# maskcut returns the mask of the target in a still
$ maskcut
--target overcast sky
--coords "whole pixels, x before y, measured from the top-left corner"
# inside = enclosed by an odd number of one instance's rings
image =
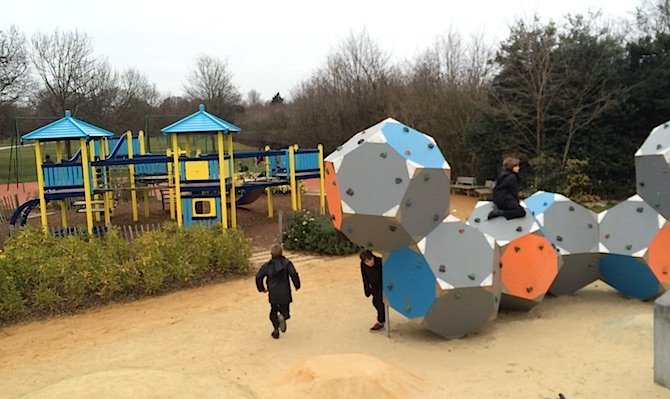
[[[15,25],[29,37],[36,31],[49,33],[57,28],[84,32],[91,37],[96,54],[106,58],[118,72],[132,66],[144,73],[162,94],[180,95],[188,72],[193,69],[195,57],[204,54],[226,61],[234,82],[244,96],[251,89],[258,91],[263,100],[268,100],[279,91],[287,99],[294,87],[324,65],[328,54],[336,50],[349,35],[366,29],[372,40],[399,61],[410,59],[433,44],[438,36],[446,33],[451,27],[466,37],[473,33],[484,31],[487,41],[494,45],[507,36],[507,27],[519,18],[528,18],[537,13],[543,20],[558,19],[568,13],[586,13],[590,10],[602,10],[605,16],[614,19],[629,18],[642,0],[508,0],[452,1],[340,0],[336,1],[302,0],[266,1],[252,0],[147,1],[143,0],[87,1],[63,0],[2,0],[0,27]]]

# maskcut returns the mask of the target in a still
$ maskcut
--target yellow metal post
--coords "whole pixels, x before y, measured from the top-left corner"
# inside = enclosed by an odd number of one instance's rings
[[[94,191],[99,187],[98,185],[97,172],[97,168],[91,165],[91,170],[92,180],[91,184]],[[89,141],[90,157],[92,163],[95,159],[95,142],[93,139]],[[94,216],[96,222],[101,222],[101,216],[97,211]],[[100,200],[98,194],[94,194],[93,199],[96,201]]]
[[[129,171],[129,178],[130,186],[131,202],[132,218],[135,223],[139,220],[138,216],[137,197],[135,181],[135,167],[132,163],[128,165]],[[126,131],[126,139],[128,151],[128,159],[131,160],[133,159],[133,139],[131,131]]]
[[[48,231],[48,222],[47,215],[46,202],[44,188],[44,174],[42,166],[42,162],[41,145],[39,140],[35,140],[34,143],[36,161],[38,184],[38,190],[40,206],[40,212],[41,224],[44,231],[46,234]]]
[[[68,225],[67,220],[67,208],[66,201],[63,199],[59,201],[61,221],[61,224],[64,229],[67,229]],[[62,150],[61,141],[56,141],[56,163],[59,164],[62,162]]]
[[[273,196],[272,187],[266,187],[265,191],[266,191],[268,210],[268,218],[273,218]],[[270,157],[265,155],[265,172],[266,178],[269,183],[270,180]],[[266,152],[270,150],[270,146],[266,146],[265,149]]]
[[[289,168],[287,172],[289,173],[290,190],[291,194],[291,204],[293,212],[298,210],[297,205],[297,197],[296,192],[297,188],[295,176],[295,156],[294,152],[295,150],[293,144],[288,147],[289,154],[288,152],[289,160]]]
[[[86,138],[80,138],[80,148],[81,152],[82,168],[84,188],[84,195],[86,207],[86,212],[87,230],[89,235],[92,235],[93,231],[93,218],[92,214],[91,193],[91,187],[89,171],[89,158],[87,149]]]
[[[147,189],[149,187],[144,187],[143,191],[142,189],[143,201],[144,217],[147,218],[150,216],[149,199],[149,193]],[[143,130],[139,130],[138,136],[140,155],[145,155],[145,147],[144,134]]]
[[[168,193],[170,216],[171,221],[176,219],[175,211],[175,195],[174,191],[173,170],[173,162],[168,162],[166,166],[167,168],[167,175]],[[172,153],[170,149],[166,149],[166,156],[170,157]]]
[[[322,144],[317,145],[318,151],[319,175],[319,189],[320,207],[320,211],[321,215],[325,215],[325,178],[323,156],[323,148]]]
[[[228,165],[229,174],[231,182],[230,194],[231,218],[231,228],[237,228],[236,213],[236,189],[234,160],[233,141],[233,137],[232,133],[228,133],[228,147],[229,161]]]
[[[101,185],[104,189],[102,196],[103,196],[104,216],[105,226],[111,226],[111,209],[113,205],[113,200],[110,196],[111,191],[109,189],[109,173],[108,169],[103,169],[104,173],[102,175],[103,181]],[[108,142],[107,138],[102,138],[99,140],[100,154],[100,159],[102,160],[106,159],[109,151],[108,146]]]
[[[180,184],[180,174],[179,155],[179,151],[178,138],[176,133],[172,133],[172,142],[173,164],[173,172],[175,184],[175,195],[176,213],[177,223],[178,227],[182,227],[183,223],[182,216],[181,189]]]
[[[224,230],[228,228],[228,223],[227,202],[225,165],[224,152],[225,154],[224,141],[224,134],[220,130],[217,134],[217,147],[219,167],[220,198],[221,206],[221,217],[222,227]]]

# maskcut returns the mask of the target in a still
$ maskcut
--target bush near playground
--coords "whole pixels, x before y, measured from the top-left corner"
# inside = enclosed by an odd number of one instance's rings
[[[61,238],[43,234],[40,229],[24,228],[6,242],[4,251],[0,256],[0,325],[50,315],[75,312],[98,305],[120,300],[128,300],[222,280],[230,276],[248,273],[250,268],[251,246],[241,231],[232,229],[222,232],[220,226],[195,225],[188,229],[180,229],[174,224],[167,224],[160,230],[146,232],[133,242],[124,241],[113,228],[102,238],[90,238],[83,235],[77,235]]]
[[[345,255],[354,253],[361,249],[359,246],[353,243],[340,232],[335,229],[330,217],[323,215],[319,215],[307,210],[303,210],[289,215],[287,220],[286,227],[282,234],[284,248],[291,250],[299,250],[313,252],[326,255]]]

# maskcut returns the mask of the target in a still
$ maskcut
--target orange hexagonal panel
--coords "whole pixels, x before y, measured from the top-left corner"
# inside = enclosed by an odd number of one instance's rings
[[[558,272],[558,255],[548,240],[543,236],[532,234],[528,234],[510,242],[501,258],[502,265],[501,276],[505,294],[528,300],[541,299],[548,291]]]
[[[326,198],[328,207],[328,211],[331,216],[334,225],[337,230],[341,229],[342,221],[342,212],[341,199],[338,186],[336,173],[335,172],[333,163],[326,161],[325,164],[325,180]]]
[[[665,227],[658,232],[652,241],[648,248],[648,265],[656,277],[666,288],[670,288],[670,227]]]

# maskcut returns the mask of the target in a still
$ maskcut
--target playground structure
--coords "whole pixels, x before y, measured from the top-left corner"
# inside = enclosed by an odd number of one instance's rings
[[[384,258],[384,293],[390,306],[408,318],[418,319],[431,331],[446,338],[457,338],[473,333],[496,315],[499,308],[530,310],[549,293],[556,295],[571,294],[599,279],[629,297],[648,300],[670,289],[670,228],[666,219],[670,201],[669,184],[670,125],[666,123],[653,131],[636,155],[638,194],[597,215],[566,197],[555,193],[537,192],[521,203],[528,211],[524,218],[509,220],[502,218],[486,220],[493,203],[480,200],[464,224],[449,215],[449,184],[441,176],[449,176],[449,167],[432,138],[391,118],[355,135],[325,159],[329,211],[336,227],[352,241],[364,247],[381,252]]]
[[[134,223],[139,220],[138,195],[143,195],[145,217],[149,212],[147,197],[150,191],[158,191],[169,207],[170,217],[181,227],[187,227],[194,223],[218,223],[223,229],[237,228],[236,207],[253,202],[264,194],[268,196],[268,217],[273,217],[272,187],[290,185],[292,210],[301,209],[301,185],[303,180],[318,178],[320,182],[320,211],[325,214],[325,193],[323,181],[323,151],[320,145],[315,149],[300,149],[296,146],[275,150],[268,148],[256,151],[234,151],[233,135],[241,132],[240,128],[205,111],[201,104],[198,111],[162,129],[163,134],[169,136],[171,145],[165,154],[146,154],[142,130],[135,138],[130,131],[116,138],[113,133],[74,118],[66,110],[65,117],[22,136],[22,141],[34,141],[38,183],[38,197],[28,200],[17,208],[9,222],[13,225],[23,225],[32,209],[39,206],[41,226],[48,232],[47,202],[59,202],[62,230],[69,231],[67,216],[67,203],[82,207],[79,211],[86,214],[86,225],[88,234],[101,234],[111,225],[117,193],[129,192]],[[265,171],[253,179],[240,179],[235,172],[235,161],[243,158],[264,159]],[[195,134],[212,136],[216,139],[215,153],[209,154],[193,145]],[[56,156],[53,162],[44,163],[40,142],[53,141],[56,145]],[[63,143],[68,140],[79,140],[79,149],[70,160],[63,157]]]

